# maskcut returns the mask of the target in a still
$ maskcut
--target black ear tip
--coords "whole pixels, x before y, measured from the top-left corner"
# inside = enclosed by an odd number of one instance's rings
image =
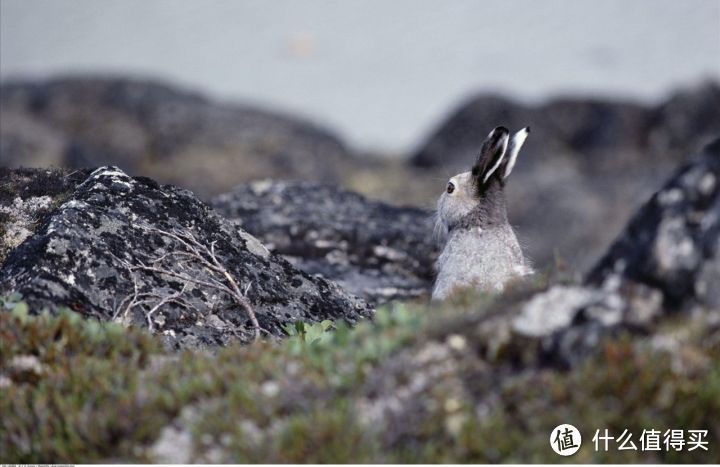
[[[495,128],[494,132],[502,134],[509,134],[509,130],[505,127],[503,126],[499,126]]]
[[[525,127],[525,131],[529,134],[531,131],[531,130],[530,126],[526,126],[528,127]]]

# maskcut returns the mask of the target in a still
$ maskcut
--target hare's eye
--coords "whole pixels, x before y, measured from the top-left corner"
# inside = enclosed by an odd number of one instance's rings
[[[449,194],[453,193],[455,189],[455,185],[451,182],[449,182],[447,186],[447,193]]]

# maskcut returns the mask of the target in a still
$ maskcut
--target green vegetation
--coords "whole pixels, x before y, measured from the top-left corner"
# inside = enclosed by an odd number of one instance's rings
[[[501,303],[468,295],[447,306],[396,305],[379,311],[373,322],[364,322],[351,329],[342,323],[299,324],[288,330],[291,337],[280,343],[260,342],[247,347],[234,346],[213,352],[167,352],[159,339],[141,330],[84,319],[69,310],[32,315],[18,296],[3,299],[0,315],[0,451],[3,462],[207,461],[212,462],[490,462],[625,461],[698,462],[718,461],[720,440],[720,329],[687,320],[663,324],[685,338],[674,353],[659,351],[638,339],[622,336],[604,343],[602,352],[570,371],[532,366],[522,370],[508,351],[488,358],[479,328]],[[708,429],[710,451],[640,453],[633,451],[594,452],[592,438],[595,430],[606,428],[617,436],[627,427],[637,439],[643,429]],[[552,428],[561,423],[573,423],[585,437],[582,449],[572,458],[559,458],[547,445]],[[161,447],[172,446],[170,459]]]

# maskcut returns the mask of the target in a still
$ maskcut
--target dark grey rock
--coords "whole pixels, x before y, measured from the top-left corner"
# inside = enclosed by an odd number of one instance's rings
[[[68,171],[60,169],[10,169],[6,167],[0,167],[0,264],[4,261],[7,254],[32,235],[40,225],[45,216],[66,199],[80,182],[91,172],[87,169],[74,171]]]
[[[646,147],[646,140],[650,123],[651,110],[637,103],[611,100],[572,98],[561,98],[549,102],[539,107],[536,111],[537,121],[532,121],[533,129],[538,128],[538,139],[546,144],[552,144],[550,148],[577,154],[584,165],[591,167],[609,167],[626,165],[627,161],[623,161],[621,156],[636,155]],[[549,149],[542,149],[541,152],[547,154]]]
[[[653,122],[648,139],[650,153],[662,157],[663,154],[686,154],[699,150],[717,136],[720,131],[720,83],[714,82],[706,82],[696,87],[683,90],[673,95],[666,101],[654,110]]]
[[[0,144],[0,166],[65,167],[74,168],[115,164],[131,174],[150,176],[160,181],[184,186],[201,195],[214,194],[227,190],[241,181],[281,174],[285,177],[318,180],[337,180],[352,157],[345,145],[327,130],[298,118],[245,106],[219,104],[200,95],[148,80],[114,78],[69,77],[45,81],[4,82],[1,89],[0,116],[2,120]]]
[[[466,167],[473,162],[485,138],[491,129],[501,125],[511,129],[519,129],[530,125],[534,134],[536,130],[537,111],[505,97],[492,94],[483,94],[474,98],[454,111],[429,137],[421,147],[411,158],[412,163],[417,166],[426,168],[441,167],[453,170],[467,169]],[[523,151],[533,154],[532,140],[537,139],[533,133],[533,138],[528,139]]]
[[[603,337],[620,332],[649,333],[660,319],[677,313],[709,315],[719,313],[717,294],[720,256],[720,138],[681,166],[662,188],[634,215],[623,232],[589,274],[584,284],[556,285],[522,303],[511,314],[511,339],[534,340],[539,345],[538,361],[543,364],[571,366],[590,353],[595,352]]]
[[[432,133],[411,158],[414,165],[421,167],[443,167],[455,170],[465,167],[479,149],[489,129],[502,125],[511,128],[532,127],[533,136],[527,142],[523,151],[531,159],[542,157],[544,163],[558,156],[569,154],[588,169],[617,168],[657,158],[678,162],[717,135],[720,125],[720,83],[706,82],[694,88],[680,90],[658,105],[644,105],[637,102],[607,99],[574,97],[562,97],[537,105],[526,105],[500,95],[482,94],[472,98],[458,108]]]
[[[718,237],[720,233],[720,140],[719,138],[677,171],[668,183],[649,200],[630,221],[625,230],[589,274],[587,282],[597,284],[629,280],[661,290],[668,305],[675,307],[683,306],[711,288],[716,288],[718,284],[708,284],[698,280],[705,275],[712,276],[710,264],[717,263],[718,247]]]
[[[246,342],[253,338],[254,328],[247,311],[216,285],[231,285],[223,271],[227,272],[251,304],[263,332],[273,336],[284,336],[283,325],[300,320],[310,322],[327,319],[354,322],[373,313],[365,302],[346,293],[335,284],[297,269],[285,260],[268,252],[258,240],[219,216],[190,192],[171,186],[160,186],[149,178],[131,178],[115,167],[103,167],[90,174],[57,209],[46,215],[42,224],[32,236],[9,254],[0,272],[0,293],[20,292],[34,310],[67,306],[86,316],[149,327],[164,336],[171,345],[185,347],[221,345],[235,339]],[[163,297],[173,299],[151,312]],[[195,248],[207,263],[189,254]]]
[[[241,227],[259,238],[269,249],[284,256],[300,268],[338,282],[349,291],[377,304],[393,299],[411,298],[426,295],[433,279],[433,264],[438,252],[432,237],[431,213],[417,208],[399,207],[369,200],[358,194],[343,190],[334,185],[308,182],[288,182],[262,181],[236,187],[232,192],[214,198],[210,204],[227,218],[235,220]]]

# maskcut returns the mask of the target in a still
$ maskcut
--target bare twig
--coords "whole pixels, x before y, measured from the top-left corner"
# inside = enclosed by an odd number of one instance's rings
[[[188,283],[185,283],[181,290],[173,294],[164,297],[151,308],[146,314],[146,318],[148,323],[148,327],[151,332],[155,331],[154,330],[154,326],[152,320],[152,316],[154,312],[155,312],[164,305],[177,299],[184,293],[187,287]]]
[[[153,294],[139,294],[137,282],[133,272],[138,270],[159,275],[163,275],[179,279],[185,283],[181,291],[173,294],[162,297],[155,295],[158,300],[145,314],[150,330],[154,328],[151,318],[152,314],[165,304],[173,302],[196,309],[182,298],[188,284],[194,284],[213,289],[230,296],[232,300],[246,312],[249,317],[254,329],[254,339],[259,338],[262,330],[252,305],[247,298],[247,294],[253,282],[249,282],[242,292],[237,282],[231,273],[218,258],[215,249],[216,242],[212,242],[209,247],[201,242],[189,231],[182,232],[178,231],[170,232],[148,226],[139,226],[140,229],[158,234],[172,239],[181,244],[185,250],[165,253],[156,258],[152,259],[149,265],[137,260],[138,264],[132,265],[119,258],[115,257],[130,273],[133,283],[134,293],[122,301],[116,310],[114,318],[118,315],[124,306],[124,316],[134,307],[146,305],[150,302],[139,300]],[[208,278],[199,278],[188,274],[183,271],[184,266],[191,263],[198,263],[208,272]],[[184,261],[177,261],[169,266],[162,264],[169,259],[175,259],[182,256]]]

